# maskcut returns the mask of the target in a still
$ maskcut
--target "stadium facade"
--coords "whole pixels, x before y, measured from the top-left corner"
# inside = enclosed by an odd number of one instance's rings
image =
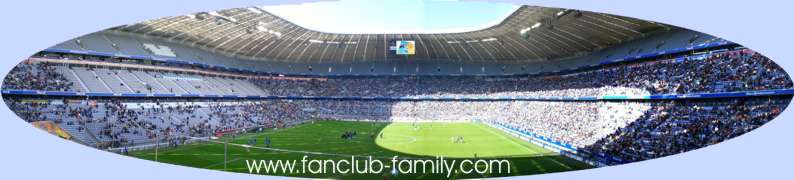
[[[392,123],[399,128],[406,123],[443,123],[472,123],[480,125],[466,128],[499,130],[504,135],[537,148],[537,154],[566,156],[543,159],[562,165],[558,171],[622,164],[667,156],[711,145],[743,134],[761,126],[783,112],[794,94],[791,79],[782,68],[761,54],[730,41],[678,27],[626,17],[568,9],[522,6],[499,24],[477,31],[433,34],[339,34],[307,29],[257,7],[246,7],[168,17],[115,27],[66,41],[41,51],[14,68],[4,80],[2,91],[6,104],[23,119],[58,136],[91,146],[125,154],[131,149],[140,152],[136,157],[159,160],[159,155],[150,156],[151,149],[182,144],[197,146],[213,137],[241,133],[243,137],[262,137],[248,134],[252,129],[311,129],[316,121],[325,120],[370,122],[387,132],[393,132],[380,123]],[[421,143],[420,135],[395,135],[404,139],[382,140],[371,134],[367,148],[416,156],[450,153],[410,149],[410,143]],[[301,147],[285,147],[275,150],[293,153],[354,154]],[[339,125],[346,139],[353,139],[354,132],[372,130],[360,124]],[[513,151],[489,152],[495,157],[517,156]],[[456,142],[448,147],[460,147],[464,135],[454,135]],[[527,152],[515,160],[535,163]],[[263,149],[272,150],[269,133]],[[180,163],[187,166],[209,168],[200,164]],[[548,173],[529,170],[518,174]],[[165,162],[180,164],[177,158]],[[414,129],[434,127],[413,125]]]

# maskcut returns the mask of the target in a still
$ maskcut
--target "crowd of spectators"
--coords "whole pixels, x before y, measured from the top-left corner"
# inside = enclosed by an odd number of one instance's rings
[[[321,80],[298,80],[264,79],[254,81],[269,95],[300,96],[405,97],[416,96],[488,96],[571,97],[617,95],[632,95],[706,93],[780,89],[791,88],[792,82],[784,70],[769,59],[755,52],[746,50],[718,52],[637,63],[613,65],[597,69],[558,75],[511,77],[475,77],[469,76],[451,77],[429,76],[391,77],[355,77],[325,78]]]
[[[165,102],[154,100],[127,102],[116,100],[22,100],[11,98],[5,100],[9,107],[27,122],[49,120],[60,124],[79,126],[76,132],[74,128],[65,128],[72,133],[90,133],[101,143],[111,143],[112,147],[146,144],[167,137],[205,137],[241,129],[254,128],[283,128],[310,121],[323,119],[392,122],[464,122],[477,121],[503,125],[539,135],[552,140],[572,145],[588,158],[608,164],[619,164],[670,155],[714,144],[757,128],[775,117],[784,110],[792,96],[773,96],[769,97],[728,98],[699,100],[674,100],[637,102],[629,101],[392,101],[366,100],[261,100],[239,101],[187,101]]]
[[[667,156],[680,153],[718,143],[723,141],[746,133],[763,125],[777,116],[787,107],[791,100],[791,96],[781,96],[779,97],[766,97],[698,100],[656,102],[652,103],[653,108],[632,123],[615,131],[610,135],[590,145],[579,149],[579,153],[588,159],[609,165],[627,163]]]
[[[25,100],[12,97],[3,98],[11,109],[26,121],[52,121],[63,126],[72,126],[77,128],[64,128],[72,133],[89,135],[77,138],[90,138],[98,143],[109,143],[111,147],[127,146],[151,143],[165,137],[205,137],[236,130],[257,127],[284,127],[319,119],[415,122],[420,121],[479,121],[499,124],[534,133],[556,141],[572,145],[586,158],[607,164],[620,164],[675,154],[717,143],[757,128],[775,117],[786,108],[792,96],[771,96],[766,97],[695,100],[631,101],[499,101],[457,100],[453,101],[431,100],[400,101],[362,100],[180,100],[142,99],[133,101],[116,99],[95,100],[75,99],[41,99]],[[402,97],[421,96],[547,96],[581,97],[586,96],[674,94],[750,91],[792,88],[792,81],[780,66],[760,54],[744,49],[609,66],[558,75],[494,77],[462,76],[387,76],[303,78],[299,79],[277,78],[262,78],[250,79],[267,95],[292,96]],[[5,79],[3,89],[24,89],[58,91],[69,91],[73,84],[48,64],[24,62],[13,69]]]
[[[28,122],[41,121],[52,121],[62,126],[72,126],[76,128],[66,128],[71,133],[86,134],[77,139],[100,144],[109,144],[114,147],[147,144],[163,139],[181,137],[205,137],[228,131],[258,127],[269,128],[291,126],[313,118],[311,111],[305,110],[311,105],[305,102],[277,101],[211,102],[167,102],[161,103],[157,100],[150,102],[126,102],[119,100],[24,100],[13,98],[6,98],[6,104],[19,116]]]
[[[476,121],[496,123],[535,133],[539,135],[576,146],[583,146],[591,144],[615,131],[618,127],[622,127],[641,116],[649,107],[648,103],[632,102],[566,102],[544,101],[411,101],[393,103],[391,110],[392,115],[390,121],[456,121],[461,122]]]
[[[24,61],[13,68],[5,78],[3,85],[3,90],[36,90],[59,91],[67,91],[71,90],[73,86],[73,82],[68,81],[63,75],[57,72],[54,65],[47,63],[34,63],[30,61]]]
[[[299,78],[262,76],[264,78],[250,78],[261,90],[258,95],[290,96],[357,97],[495,97],[513,96],[526,97],[574,97],[619,95],[640,96],[659,94],[678,94],[727,92],[782,89],[792,88],[792,81],[782,68],[769,59],[751,50],[743,49],[644,61],[610,65],[593,69],[553,75],[513,76],[379,76]],[[69,90],[72,83],[53,70],[52,66],[45,64],[40,65],[24,63],[15,68],[6,79],[4,89],[56,90],[60,91]],[[202,92],[187,92],[193,94],[202,94]]]

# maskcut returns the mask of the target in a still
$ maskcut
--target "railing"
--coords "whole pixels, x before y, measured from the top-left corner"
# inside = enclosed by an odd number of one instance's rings
[[[96,61],[84,60],[75,60],[59,59],[45,58],[31,57],[26,61],[35,62],[44,62],[56,64],[78,65],[89,66],[97,66],[130,69],[149,70],[161,72],[170,72],[187,73],[204,75],[251,79],[273,79],[296,80],[313,80],[324,81],[328,79],[324,78],[314,78],[292,77],[284,77],[262,76],[243,75],[239,74],[215,71],[201,70],[186,68],[173,67],[137,64],[117,63]]]
[[[44,96],[67,97],[143,97],[166,98],[213,98],[236,99],[282,99],[305,100],[369,100],[392,101],[591,101],[614,100],[661,100],[694,99],[727,98],[770,96],[794,95],[794,89],[779,89],[777,90],[766,90],[712,93],[672,94],[666,94],[639,96],[616,96],[612,95],[600,96],[568,97],[559,97],[519,96],[501,96],[497,97],[479,96],[424,96],[402,97],[378,97],[356,96],[278,96],[256,95],[230,95],[208,94],[189,94],[159,93],[106,93],[49,91],[31,90],[2,90],[2,95],[27,95]]]
[[[53,48],[49,48],[42,51],[43,52],[57,53],[76,54],[104,57],[126,58],[129,59],[146,60],[179,65],[187,65],[196,66],[204,68],[214,68],[222,70],[228,70],[255,73],[262,73],[269,74],[272,72],[267,72],[251,69],[245,69],[223,66],[225,65],[214,65],[202,63],[193,60],[174,58],[167,58],[144,55],[132,55],[117,53],[100,52],[89,50],[76,50]],[[551,72],[540,72],[528,74],[513,74],[517,76],[522,75],[536,75],[544,73],[557,73],[569,71],[573,71],[607,65],[642,60],[648,58],[653,58],[662,56],[690,51],[694,51],[722,47],[726,47],[736,45],[735,43],[723,40],[721,41],[710,42],[684,47],[674,48],[630,56],[620,57],[620,58],[600,60],[598,64],[585,65],[571,68],[564,70],[559,70]],[[373,76],[371,75],[359,75],[332,74],[324,76]],[[312,75],[310,74],[289,74],[292,75]]]

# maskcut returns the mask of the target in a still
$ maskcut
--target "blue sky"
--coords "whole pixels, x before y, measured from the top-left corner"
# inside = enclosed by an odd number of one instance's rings
[[[462,32],[481,29],[492,26],[500,22],[519,7],[511,4],[484,2],[474,2],[450,0],[342,0],[331,2],[319,2],[289,5],[265,6],[261,8],[304,27],[319,31],[337,33],[428,33],[451,32]]]

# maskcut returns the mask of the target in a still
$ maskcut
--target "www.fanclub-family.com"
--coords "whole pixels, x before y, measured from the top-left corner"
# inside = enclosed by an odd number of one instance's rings
[[[437,174],[445,174],[447,178],[454,173],[477,173],[481,174],[488,173],[511,173],[510,161],[506,160],[488,159],[490,160],[481,159],[473,160],[465,159],[461,160],[455,159],[449,159],[439,156],[434,159],[400,159],[397,155],[386,161],[372,158],[371,156],[364,158],[353,156],[348,159],[326,159],[322,160],[316,159],[310,159],[310,157],[305,155],[301,160],[246,160],[246,164],[250,174],[273,174],[277,173],[288,174],[303,174],[307,173],[316,174],[324,174],[328,173],[339,174],[380,174],[384,172],[395,174],[424,174],[428,173]]]

